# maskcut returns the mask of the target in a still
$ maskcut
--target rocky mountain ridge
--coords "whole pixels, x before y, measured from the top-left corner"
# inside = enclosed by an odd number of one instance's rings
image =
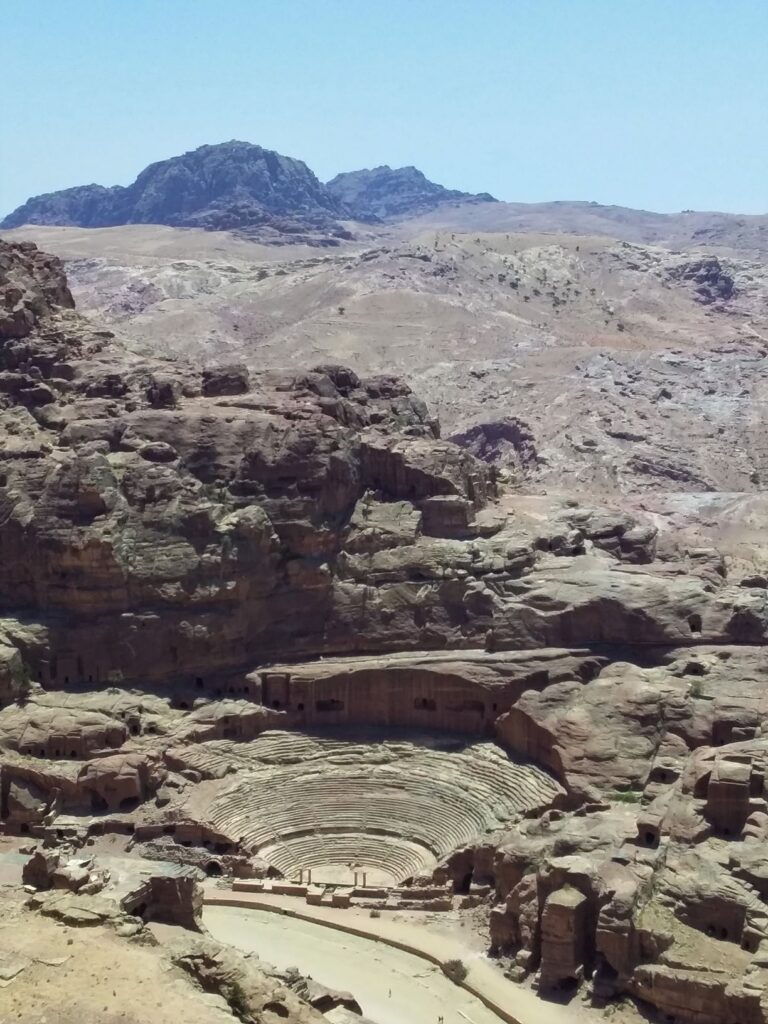
[[[32,197],[0,221],[0,228],[11,229],[26,225],[70,225],[90,228],[134,224],[153,224],[237,231],[270,243],[300,242],[328,246],[352,235],[340,222],[349,218],[370,224],[406,222],[408,232],[427,230],[597,234],[632,242],[676,247],[707,246],[768,253],[768,216],[689,211],[674,215],[580,201],[533,203],[500,202],[486,192],[469,194],[431,182],[415,167],[392,168],[387,166],[340,173],[323,185],[304,162],[252,144],[235,140],[198,149],[148,166],[130,186],[85,185]]]
[[[182,227],[202,227],[209,230],[239,230],[268,239],[272,234],[284,240],[306,241],[319,231],[328,241],[348,235],[338,219],[347,218],[376,222],[385,217],[419,214],[450,200],[491,200],[491,196],[472,196],[431,183],[416,168],[382,168],[339,175],[324,186],[304,162],[246,142],[233,141],[200,148],[148,166],[130,186],[85,185],[34,197],[5,217],[0,226],[7,229],[25,224],[81,226],[91,228],[130,224],[164,224]]]
[[[139,223],[148,223],[203,227],[210,230],[236,229],[302,237],[317,229],[332,237],[344,233],[337,220],[348,214],[303,162],[248,143],[234,141],[208,146],[148,166],[130,186],[105,188],[99,185],[88,185],[35,197],[4,218],[4,228],[26,223],[75,225],[93,227]]]

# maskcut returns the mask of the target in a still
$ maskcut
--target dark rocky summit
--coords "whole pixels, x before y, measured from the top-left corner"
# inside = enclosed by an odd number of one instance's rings
[[[221,144],[203,146],[179,156],[149,165],[129,187],[88,185],[34,197],[6,217],[1,226],[8,229],[24,224],[47,224],[98,227],[132,224],[159,224],[216,229],[271,229],[284,235],[318,229],[342,232],[335,220],[345,213],[341,204],[303,162],[245,142],[233,141]]]
[[[346,235],[337,218],[351,217],[368,222],[423,213],[449,201],[495,201],[487,194],[476,196],[435,185],[414,167],[394,169],[386,167],[341,174],[324,186],[304,162],[246,142],[232,141],[216,145],[206,145],[176,157],[149,165],[129,187],[86,185],[33,197],[8,215],[0,224],[6,230],[26,224],[103,227],[131,224],[151,224],[263,233],[268,230],[283,236],[321,230],[338,238]]]
[[[413,166],[394,168],[385,165],[376,168],[340,173],[327,183],[327,190],[359,220],[379,219],[384,220],[412,216],[432,210],[446,202],[497,202],[489,193],[474,194],[448,189],[427,179],[423,173]]]

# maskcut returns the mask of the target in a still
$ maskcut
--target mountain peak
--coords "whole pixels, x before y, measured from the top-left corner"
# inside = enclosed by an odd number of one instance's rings
[[[494,198],[486,193],[476,195],[447,188],[428,179],[419,169],[412,165],[395,168],[386,165],[338,174],[327,183],[327,189],[359,220],[384,219],[394,219],[416,215],[431,210],[444,203],[462,201],[495,202]]]
[[[59,224],[92,227],[145,223],[216,228],[231,228],[269,225],[277,218],[295,218],[315,226],[328,225],[345,212],[339,202],[322,184],[304,162],[247,142],[233,141],[202,146],[178,156],[149,164],[128,187],[81,186],[32,198],[4,219],[1,227],[11,228],[25,224]]]

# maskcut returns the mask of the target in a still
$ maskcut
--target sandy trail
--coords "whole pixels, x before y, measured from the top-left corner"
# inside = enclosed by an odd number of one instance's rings
[[[437,967],[418,957],[374,941],[332,930],[320,925],[263,911],[211,906],[205,909],[204,922],[214,937],[246,951],[253,951],[282,970],[292,966],[330,987],[352,991],[360,1003],[364,1014],[377,1024],[435,1024],[441,1016],[447,1024],[499,1024],[499,1018],[471,995],[451,983]]]

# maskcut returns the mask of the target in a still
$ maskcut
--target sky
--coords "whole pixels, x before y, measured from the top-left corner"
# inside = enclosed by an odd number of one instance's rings
[[[768,214],[768,0],[435,0],[66,0],[0,0],[4,97],[0,145],[0,217],[32,195],[85,183],[129,184],[147,164],[205,144],[240,138],[304,160],[323,181],[340,171],[380,165],[414,165],[447,187],[488,192],[508,201],[588,200],[667,212],[694,209]]]

